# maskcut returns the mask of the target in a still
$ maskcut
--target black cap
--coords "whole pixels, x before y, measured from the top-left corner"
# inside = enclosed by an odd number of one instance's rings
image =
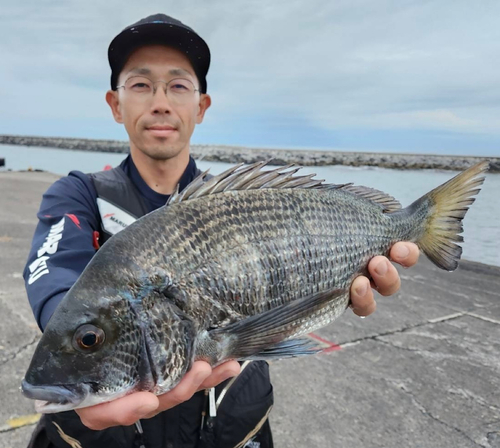
[[[164,14],[153,14],[127,27],[113,39],[108,49],[108,58],[111,69],[111,88],[116,91],[118,77],[132,51],[141,46],[158,44],[167,45],[183,52],[190,61],[200,84],[201,93],[206,93],[207,89],[206,76],[210,63],[210,52],[207,44],[194,30],[175,19]]]

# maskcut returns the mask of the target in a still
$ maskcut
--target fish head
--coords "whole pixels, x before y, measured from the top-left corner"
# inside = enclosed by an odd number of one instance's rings
[[[89,291],[71,290],[60,304],[49,321],[35,352],[22,384],[22,391],[25,396],[37,400],[35,407],[42,413],[59,412],[89,406],[118,398],[137,390],[150,390],[154,384],[147,352],[144,334],[139,320],[129,298],[112,291],[97,298],[89,299]]]

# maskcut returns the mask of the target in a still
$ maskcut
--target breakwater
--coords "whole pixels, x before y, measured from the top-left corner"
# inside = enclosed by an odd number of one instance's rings
[[[305,166],[324,166],[329,165],[360,166],[373,166],[398,169],[429,169],[462,170],[486,158],[485,157],[419,154],[352,152],[343,151],[272,149],[217,145],[191,145],[191,152],[194,158],[200,160],[231,163],[251,163],[259,161],[272,159],[272,163],[276,165],[284,165],[293,163]],[[0,144],[47,147],[74,150],[119,153],[127,153],[129,149],[128,142],[115,140],[106,140],[48,137],[5,135],[0,135]],[[488,157],[490,164],[490,172],[500,172],[500,157]]]

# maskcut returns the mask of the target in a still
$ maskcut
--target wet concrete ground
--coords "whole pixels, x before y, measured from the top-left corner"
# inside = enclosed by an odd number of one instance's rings
[[[423,258],[415,268],[400,271],[403,281],[402,289],[397,295],[387,298],[378,296],[378,312],[363,320],[348,312],[335,323],[316,333],[324,339],[340,345],[340,349],[313,357],[274,362],[271,369],[276,396],[271,418],[276,447],[360,448],[433,447],[500,447],[500,268],[464,261],[454,274],[441,271]],[[0,448],[25,448],[33,427],[33,403],[21,395],[19,386],[40,335],[25,295],[22,271],[36,222],[36,213],[42,194],[57,177],[47,173],[27,173],[3,172],[0,176]]]

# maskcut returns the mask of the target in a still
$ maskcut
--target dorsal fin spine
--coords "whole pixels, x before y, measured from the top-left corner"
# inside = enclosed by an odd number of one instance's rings
[[[245,166],[241,163],[204,182],[209,170],[205,171],[195,179],[180,193],[178,187],[167,203],[168,205],[227,191],[263,189],[343,189],[348,192],[365,198],[381,206],[385,212],[391,212],[400,209],[401,205],[392,197],[377,190],[364,187],[353,186],[352,184],[323,184],[324,180],[312,179],[316,174],[297,176],[296,174],[302,167],[292,164],[265,171],[261,169],[271,161],[267,160]]]

